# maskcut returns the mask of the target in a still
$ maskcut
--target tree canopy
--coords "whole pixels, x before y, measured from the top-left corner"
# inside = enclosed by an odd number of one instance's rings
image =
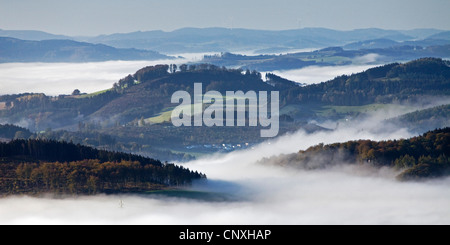
[[[189,185],[193,180],[206,178],[206,175],[169,163],[163,163],[157,160],[131,154],[105,151],[71,143],[39,140],[14,140],[8,143],[0,143],[0,193],[4,195],[25,193],[38,194],[42,193],[77,194],[90,194],[119,192],[142,191],[165,188],[172,186]]]

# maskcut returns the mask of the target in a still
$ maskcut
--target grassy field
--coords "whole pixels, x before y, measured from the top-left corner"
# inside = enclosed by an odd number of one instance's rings
[[[176,107],[168,107],[166,108],[165,108],[159,113],[153,117],[152,117],[145,119],[146,124],[147,123],[156,124],[167,122],[170,122],[171,120],[172,113],[175,108]],[[180,110],[181,108],[184,112],[189,114],[189,110],[190,108],[192,112],[193,111],[195,106],[200,106],[200,104],[196,104],[192,105],[188,105],[179,107]]]
[[[161,123],[170,122],[172,113],[175,108],[176,107],[167,107],[160,111],[159,113],[152,117],[148,118],[145,119],[145,123],[157,124]],[[193,105],[189,105],[183,106],[178,109],[184,109],[184,112],[188,112],[190,106],[192,111],[194,111],[194,107],[196,106],[200,106],[200,104],[195,104]],[[246,108],[253,108],[254,110],[258,110],[258,103],[256,106],[245,104]],[[208,101],[212,98],[210,95],[206,94],[205,96],[204,94],[204,100]],[[227,98],[226,96],[223,96],[223,104],[225,105],[227,100],[231,100],[231,98]],[[211,104],[204,103],[203,106],[203,110],[209,106]],[[246,97],[240,97],[236,96],[235,99],[243,99]],[[239,108],[240,105],[235,104],[235,108]],[[225,107],[224,110],[225,112]]]
[[[79,99],[93,97],[97,95],[102,94],[112,89],[106,89],[104,90],[98,91],[93,93],[80,95],[78,96],[75,97],[77,98],[81,98]]]
[[[170,108],[166,108],[163,110],[157,115],[153,117],[145,119],[146,124],[147,123],[156,124],[167,122],[170,122],[172,112],[174,108],[175,107],[168,107]]]

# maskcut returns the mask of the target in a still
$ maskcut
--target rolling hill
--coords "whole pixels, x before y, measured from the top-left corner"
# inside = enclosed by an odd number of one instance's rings
[[[264,80],[259,72],[247,70],[229,69],[208,64],[193,64],[177,67],[173,65],[161,65],[145,67],[115,83],[112,88],[98,93],[83,95],[61,95],[57,97],[51,97],[44,94],[25,94],[0,96],[0,102],[4,105],[0,113],[0,119],[4,122],[15,124],[21,123],[44,139],[62,139],[114,150],[146,154],[160,150],[169,150],[176,154],[166,154],[165,157],[190,158],[186,153],[188,149],[201,149],[191,153],[210,152],[248,147],[264,140],[259,134],[262,127],[213,127],[174,127],[170,121],[170,115],[176,105],[171,102],[171,95],[177,91],[186,91],[192,95],[195,83],[202,83],[203,92],[214,90],[224,94],[228,91],[279,91],[280,99],[280,115],[279,136],[302,128],[310,132],[326,129],[307,122],[316,121],[337,120],[364,113],[375,108],[384,107],[396,103],[427,103],[429,98],[444,97],[450,96],[450,69],[448,61],[434,58],[425,58],[405,63],[394,63],[374,68],[349,76],[340,76],[329,81],[314,85],[302,86],[272,74],[267,74]],[[65,133],[55,133],[62,129]]]
[[[290,94],[292,96],[287,98],[287,101],[303,103],[316,103],[333,105],[352,106],[357,106],[375,103],[390,103],[394,101],[412,101],[422,96],[446,96],[450,95],[450,66],[449,62],[441,59],[431,58],[425,58],[403,63],[393,63],[373,68],[363,72],[351,75],[343,75],[329,81],[302,87],[296,87],[291,89]]]

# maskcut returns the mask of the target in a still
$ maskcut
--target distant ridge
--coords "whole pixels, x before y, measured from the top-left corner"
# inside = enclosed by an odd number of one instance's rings
[[[31,30],[4,30],[0,29],[0,37],[8,37],[26,40],[39,41],[53,39],[72,39],[72,37],[61,35],[57,35],[41,31]]]
[[[187,27],[168,32],[159,30],[147,31],[138,31],[126,33],[118,33],[88,37],[71,37],[36,31],[14,31],[0,30],[0,36],[39,41],[51,39],[68,39],[93,43],[99,43],[118,48],[132,48],[158,51],[164,53],[209,52],[230,52],[267,49],[272,48],[284,49],[323,48],[331,46],[342,46],[350,43],[375,39],[388,39],[399,42],[425,39],[446,30],[428,29],[400,30],[387,30],[375,28],[359,29],[343,31],[324,28],[309,28],[286,30],[259,30],[236,28],[231,29],[218,27],[202,28],[195,28]]]
[[[349,31],[340,31],[324,28],[308,28],[276,31],[270,30],[257,30],[236,28],[232,29],[224,28],[183,28],[170,32],[154,31],[140,32],[106,35],[85,39],[85,41],[110,45],[115,47],[126,48],[134,47],[134,48],[155,50],[166,53],[187,52],[218,52],[250,50],[278,47],[283,47],[292,49],[325,47],[338,45],[342,45],[352,42],[369,39],[384,38],[388,38],[397,41],[401,41],[415,39],[412,36],[406,35],[399,31],[395,31],[378,29],[361,29]]]

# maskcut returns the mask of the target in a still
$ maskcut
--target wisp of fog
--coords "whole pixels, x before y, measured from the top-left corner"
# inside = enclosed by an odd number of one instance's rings
[[[283,154],[294,153],[320,143],[330,143],[361,139],[381,140],[407,138],[412,136],[407,130],[380,124],[382,118],[378,117],[342,125],[334,131],[321,131],[309,134],[301,130],[295,133],[265,142],[250,149],[224,154],[217,154],[186,163],[183,165],[207,174],[208,180],[196,183],[188,190],[205,193],[210,193],[223,198],[203,199],[162,195],[100,195],[92,197],[45,198],[21,197],[8,197],[0,200],[0,224],[148,224],[189,225],[204,224],[208,225],[221,224],[266,224],[271,225],[288,224],[450,224],[450,188],[450,178],[418,182],[398,182],[395,178],[396,172],[390,169],[379,169],[355,165],[341,165],[319,170],[295,170],[260,164],[262,158]]]

